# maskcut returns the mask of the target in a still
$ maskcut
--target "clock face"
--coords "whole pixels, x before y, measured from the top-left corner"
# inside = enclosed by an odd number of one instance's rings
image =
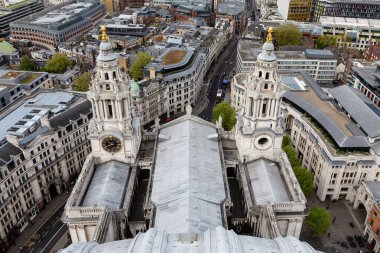
[[[117,138],[113,136],[108,136],[102,140],[102,145],[103,149],[109,152],[113,153],[118,152],[121,148],[121,141]]]

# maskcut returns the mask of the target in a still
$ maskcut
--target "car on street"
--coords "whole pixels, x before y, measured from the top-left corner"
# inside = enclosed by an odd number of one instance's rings
[[[348,244],[346,242],[342,242],[340,243],[341,247],[348,249]]]
[[[356,248],[357,246],[355,242],[353,241],[349,241],[350,248],[351,247]]]

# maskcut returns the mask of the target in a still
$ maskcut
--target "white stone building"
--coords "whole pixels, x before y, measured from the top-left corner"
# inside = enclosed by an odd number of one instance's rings
[[[216,125],[192,115],[190,103],[185,106],[187,114],[161,126],[156,119],[154,131],[149,132],[141,131],[138,117],[131,110],[132,82],[120,72],[115,55],[105,34],[103,34],[96,72],[88,97],[93,106],[94,116],[89,125],[89,137],[93,151],[87,158],[80,175],[65,208],[64,222],[68,224],[73,242],[80,242],[73,245],[71,249],[80,249],[83,242],[95,241],[101,243],[130,238],[137,240],[146,233],[151,235],[164,231],[169,234],[181,234],[185,242],[189,242],[196,234],[200,236],[216,232],[219,238],[235,234],[224,230],[228,228],[237,232],[272,239],[282,236],[299,237],[303,220],[306,214],[306,200],[296,179],[286,155],[280,149],[282,136],[280,109],[282,86],[277,77],[273,52],[273,45],[270,40],[265,44],[256,69],[252,74],[246,96],[256,93],[255,102],[265,104],[267,96],[273,99],[271,105],[267,104],[267,112],[256,116],[250,115],[247,110],[239,116],[239,123],[236,132],[227,132],[222,129],[221,118]],[[296,242],[294,238],[278,239],[274,246],[278,252],[288,252],[278,244],[282,241]],[[301,252],[315,252],[305,245]],[[147,245],[148,252],[155,252]],[[296,246],[290,243],[291,248]]]
[[[342,47],[352,48],[360,50],[365,50],[369,44],[378,44],[380,39],[380,20],[376,19],[352,18],[337,17],[327,16],[322,16],[319,21],[323,28],[323,34],[333,35],[337,37],[337,46]]]
[[[329,50],[306,49],[305,51],[278,51],[274,52],[277,59],[277,68],[279,72],[286,73],[305,71],[319,83],[331,83],[335,79],[336,73],[337,61],[331,51]],[[244,39],[239,41],[238,47],[236,68],[238,73],[248,73],[255,65],[259,52],[260,54],[259,42],[256,40],[248,40]]]
[[[90,143],[85,135],[88,123],[92,116],[90,103],[82,97],[64,92],[41,93],[27,100],[11,112],[0,120],[0,186],[1,190],[0,197],[1,208],[0,213],[0,244],[2,248],[7,248],[36,216],[41,208],[48,204],[52,199],[65,190],[76,180],[85,159],[91,150]]]

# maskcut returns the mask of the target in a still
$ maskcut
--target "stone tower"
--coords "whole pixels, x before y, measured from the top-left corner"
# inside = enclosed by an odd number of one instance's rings
[[[239,153],[239,159],[243,162],[251,161],[262,157],[270,159],[274,159],[275,153],[280,152],[283,132],[281,126],[280,107],[282,95],[284,93],[282,85],[276,71],[276,57],[273,52],[274,48],[272,41],[272,30],[270,27],[268,31],[268,36],[258,57],[254,69],[247,76],[245,96],[245,103],[238,115],[238,121],[236,129],[236,140]]]
[[[134,114],[131,108],[130,78],[120,70],[118,64],[118,57],[114,53],[105,31],[105,27],[102,27],[102,41],[99,48],[99,54],[97,58],[96,70],[88,94],[88,98],[92,104],[93,118],[89,125],[89,130],[93,157],[98,158],[98,162],[105,162],[109,160],[116,160],[127,163],[133,163],[137,155],[141,139],[141,132],[139,120]]]

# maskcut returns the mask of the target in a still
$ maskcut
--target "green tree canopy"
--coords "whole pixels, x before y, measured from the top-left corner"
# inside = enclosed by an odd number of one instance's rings
[[[320,207],[315,207],[311,208],[310,212],[306,219],[306,223],[310,229],[311,231],[312,236],[317,237],[318,237],[326,233],[330,228],[332,223],[330,214],[327,209]]]
[[[145,52],[139,52],[135,61],[132,65],[130,71],[130,73],[131,77],[137,80],[141,80],[143,77],[143,70],[146,65],[150,63],[152,58],[150,54]]]
[[[302,163],[298,157],[296,151],[291,144],[291,140],[289,136],[285,135],[283,138],[282,143],[282,147],[283,151],[287,154],[289,161],[293,169],[295,175],[305,196],[310,196],[313,192],[314,190],[313,185],[314,175],[308,170],[304,167],[303,168]]]
[[[217,104],[213,110],[212,121],[214,124],[218,120],[220,115],[221,115],[222,119],[222,125],[225,130],[229,131],[235,126],[236,122],[236,115],[234,110],[231,105],[227,102],[224,101],[218,104]]]
[[[336,36],[328,35],[326,34],[320,37],[316,40],[316,48],[319,49],[323,49],[327,47],[331,47],[336,45],[336,44],[337,39]]]
[[[36,64],[27,56],[23,56],[21,60],[21,62],[19,66],[19,70],[30,71],[35,71],[36,69]]]
[[[73,85],[73,89],[76,91],[78,91],[85,92],[89,90],[89,86],[91,81],[91,72],[86,72],[82,74],[82,75],[74,77]]]
[[[306,168],[302,167],[298,166],[300,167],[293,167],[293,170],[298,181],[303,192],[305,196],[310,196],[313,192],[314,191],[313,184],[314,177],[312,173],[308,170]]]
[[[290,135],[284,135],[283,137],[282,144],[282,148],[283,148],[290,145],[291,144],[291,140],[289,136]]]
[[[73,62],[65,55],[61,53],[57,53],[51,58],[53,59],[48,60],[46,64],[44,65],[43,70],[44,71],[51,73],[64,73],[67,69],[67,68],[72,66],[73,64]]]
[[[288,45],[301,45],[302,34],[300,29],[296,25],[292,24],[286,24],[279,26],[274,29],[274,36],[275,42],[277,47]]]

